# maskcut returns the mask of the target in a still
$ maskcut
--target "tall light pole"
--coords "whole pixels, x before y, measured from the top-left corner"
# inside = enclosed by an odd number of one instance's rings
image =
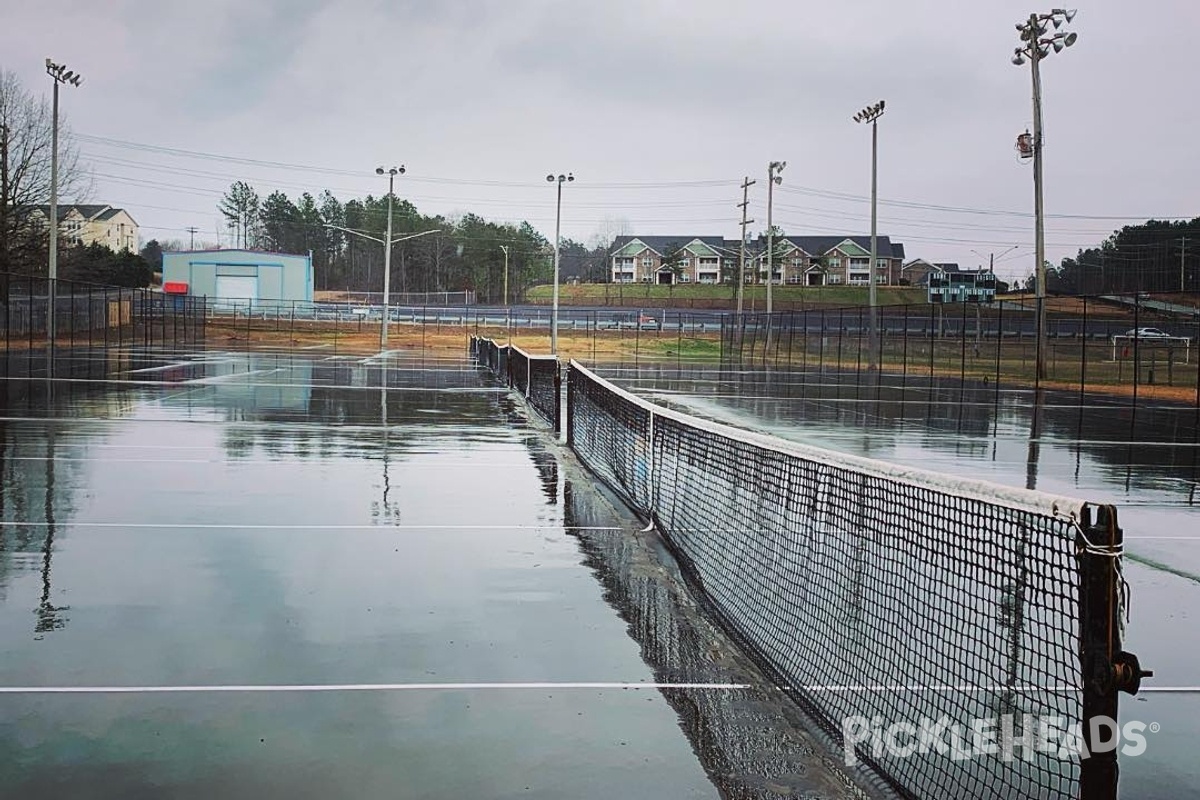
[[[509,307],[509,246],[505,245],[498,245],[504,254],[504,270],[503,293],[503,303],[505,307]]]
[[[547,182],[557,183],[557,197],[554,254],[554,268],[552,298],[551,345],[551,355],[557,355],[558,349],[559,299],[560,264],[560,240],[562,187],[565,182],[573,182],[574,178],[572,173],[556,175],[552,174],[547,175]]]
[[[398,243],[417,238],[441,232],[441,228],[390,238],[386,241],[356,230],[334,225],[325,224],[324,227],[336,230],[382,244],[385,249],[385,264],[390,264],[390,253],[391,247]],[[387,335],[387,324],[389,317],[387,298],[387,280],[385,276],[385,289],[383,309],[384,313],[381,327],[380,350],[386,349]],[[389,223],[389,232],[391,227]]]
[[[860,123],[870,123],[872,131],[871,184],[870,261],[868,303],[869,307],[868,352],[868,370],[878,370],[878,328],[877,263],[877,122],[884,112],[885,101],[881,101],[863,109],[855,115],[854,120]]]
[[[782,183],[782,179],[779,174],[786,166],[786,161],[773,161],[769,163],[768,172],[767,244],[767,277],[766,300],[766,314],[771,314],[773,309],[772,300],[773,268],[773,240],[774,236],[773,219],[773,186]],[[768,336],[770,331],[770,321],[768,317]]]
[[[383,293],[382,309],[383,313],[380,336],[380,351],[386,350],[390,314],[389,308],[390,292],[390,269],[393,221],[394,180],[396,175],[405,173],[405,166],[387,168],[377,167],[376,171],[377,175],[388,175],[389,183],[387,228],[385,238]]]
[[[1013,65],[1023,66],[1028,58],[1031,65],[1034,132],[1032,144],[1034,163],[1035,211],[1035,254],[1037,338],[1036,355],[1036,375],[1039,381],[1046,378],[1047,321],[1045,304],[1046,284],[1042,173],[1043,136],[1040,67],[1040,61],[1051,53],[1073,45],[1078,38],[1076,33],[1061,31],[1047,37],[1051,24],[1056,31],[1063,23],[1072,21],[1077,11],[1057,8],[1046,14],[1031,14],[1026,21],[1016,24],[1022,44],[1016,48],[1012,60]]]
[[[56,337],[57,242],[58,226],[57,212],[58,206],[58,125],[59,85],[65,83],[78,87],[82,81],[81,75],[66,69],[65,64],[56,64],[48,57],[45,62],[46,70],[53,82],[51,176],[49,219],[48,304],[47,326],[49,343],[52,348]]]

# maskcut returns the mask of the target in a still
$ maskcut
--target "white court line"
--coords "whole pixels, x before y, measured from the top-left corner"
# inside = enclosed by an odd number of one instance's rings
[[[1184,541],[1200,541],[1200,537],[1178,536],[1136,536],[1125,536],[1123,540],[1127,543],[1132,541],[1159,540]]]
[[[396,691],[547,690],[712,690],[725,691],[750,689],[754,685],[741,683],[572,682],[461,682],[455,683],[313,684],[211,685],[101,686],[28,686],[0,687],[0,694],[151,694],[174,693],[300,693]],[[968,687],[938,686],[933,687],[814,686],[798,688],[809,691],[932,691],[936,692],[1013,691],[1037,691],[1074,692],[1083,691],[1078,687]],[[1200,693],[1200,686],[1192,687],[1143,687],[1140,692]]]
[[[260,530],[485,530],[563,530],[586,531],[624,531],[626,528],[605,526],[571,526],[551,524],[533,525],[413,524],[380,525],[376,524],[294,524],[229,524],[207,523],[141,523],[61,521],[56,523],[28,521],[0,521],[0,526],[38,528],[52,526],[60,528],[75,527],[149,529]]]
[[[473,386],[439,387],[363,386],[317,383],[248,382],[235,384],[239,388],[250,388],[339,389],[369,391],[376,391],[386,388],[388,392],[415,392],[489,394],[506,393],[510,390],[506,387]],[[146,381],[119,379],[56,378],[52,379],[55,383],[88,384],[98,384],[116,386],[133,386],[171,388],[187,386],[195,387],[218,386],[228,385],[236,377],[259,373],[240,373],[225,380],[225,376],[215,376],[211,378],[175,381]],[[7,377],[0,380],[17,381],[31,379]],[[288,372],[282,367],[269,372]],[[45,380],[36,377],[32,380]]]
[[[333,465],[349,459],[359,463],[365,453],[377,456],[370,461],[378,461],[382,451],[365,451],[363,453],[298,460],[292,457],[269,460],[159,458],[116,458],[100,455],[96,457],[32,456],[7,457],[5,461],[30,461],[43,462],[51,459],[57,463],[101,463],[106,464],[127,463],[180,464],[209,464],[235,466],[273,466],[282,464],[299,467],[306,465]],[[518,462],[510,463],[481,461],[473,462],[419,462],[411,460],[410,451],[397,456],[406,459],[390,465],[400,469],[459,468],[488,467],[522,468],[532,466],[532,462]]]
[[[0,694],[60,694],[211,693],[298,692],[400,691],[522,690],[656,690],[667,689],[734,690],[751,688],[749,684],[711,683],[568,682],[497,683],[493,682],[465,683],[328,684],[168,686],[116,686],[0,687]]]
[[[129,375],[165,371],[179,367],[196,366],[202,362],[190,361],[180,362],[167,364],[160,366],[150,367],[130,370],[125,373]]]

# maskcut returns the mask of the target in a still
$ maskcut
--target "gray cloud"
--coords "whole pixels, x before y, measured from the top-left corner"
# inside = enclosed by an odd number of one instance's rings
[[[334,168],[356,174],[334,176],[87,146],[98,171],[124,180],[97,177],[95,199],[127,205],[151,236],[178,237],[187,224],[214,230],[216,196],[237,177],[264,191],[330,188],[343,195],[381,191],[369,171],[382,160],[407,163],[403,192],[427,212],[475,211],[485,216],[553,226],[553,198],[540,176],[571,168],[579,179],[564,198],[564,233],[582,240],[615,215],[650,233],[735,233],[740,178],[761,173],[771,158],[789,161],[776,208],[778,222],[796,232],[865,232],[867,204],[826,193],[868,194],[870,133],[849,119],[861,106],[885,97],[889,108],[880,125],[880,196],[948,207],[1030,211],[1031,173],[1012,151],[1016,135],[1031,123],[1029,71],[1009,65],[1017,22],[1031,9],[999,0],[950,5],[932,0],[871,0],[834,4],[748,0],[735,6],[710,0],[610,0],[604,3],[527,0],[304,2],[220,0],[191,4],[125,0],[13,5],[0,36],[0,60],[36,89],[45,85],[40,63],[49,54],[83,70],[88,82],[63,100],[77,131],[192,150]],[[1183,0],[1146,0],[1133,20],[1121,0],[1096,0],[1075,19],[1080,45],[1045,64],[1048,212],[1099,216],[1196,213],[1192,189],[1200,177],[1193,154],[1200,109],[1181,98],[1190,76],[1200,72],[1200,53],[1192,45],[1200,8]],[[978,252],[1032,242],[1032,222],[1026,217],[883,205],[880,229],[907,243],[910,254],[973,263]],[[1122,220],[1050,218],[1048,238],[1053,259],[1102,238]],[[752,215],[765,224],[765,181],[752,189]],[[698,179],[723,179],[721,186],[663,186]],[[646,188],[602,188],[632,182],[657,184]],[[1032,266],[1025,256],[1010,263],[1020,272]],[[430,183],[430,178],[454,178],[477,183]]]

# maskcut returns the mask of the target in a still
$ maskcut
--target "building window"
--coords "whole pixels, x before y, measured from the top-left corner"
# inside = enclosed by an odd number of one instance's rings
[[[829,284],[842,284],[842,276],[836,273],[832,273],[827,276]]]
[[[654,265],[654,259],[651,257],[643,257],[641,260],[641,264],[643,268],[652,268]]]
[[[827,266],[832,269],[838,269],[841,265],[840,258],[836,257],[832,257],[827,260]]]
[[[714,257],[703,257],[699,259],[699,265],[702,267],[716,267],[718,263],[718,259]]]
[[[869,268],[870,261],[869,257],[851,257],[849,260],[849,265],[851,269],[861,269],[865,270]]]
[[[679,276],[679,281],[682,283],[691,283],[691,276],[689,273],[685,272]]]

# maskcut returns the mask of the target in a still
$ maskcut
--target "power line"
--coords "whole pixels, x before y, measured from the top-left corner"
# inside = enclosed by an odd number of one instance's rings
[[[934,204],[900,200],[888,200],[880,198],[878,202],[884,205],[956,213],[1033,218],[1033,213],[1007,210],[975,208]],[[1045,214],[1047,218],[1121,221],[1137,219],[1151,219],[1164,221],[1179,220],[1189,221],[1193,217],[1186,215],[1145,215],[1137,214],[1115,215],[1055,214]],[[792,193],[858,203],[869,203],[869,198],[864,196],[809,187],[783,187],[781,191]]]
[[[75,134],[78,141],[107,146],[185,158],[208,160],[274,169],[363,178],[373,178],[373,172],[340,169],[223,155],[140,143],[85,134]],[[731,180],[710,179],[702,180],[589,183],[587,188],[596,189],[656,188],[721,187],[737,184]],[[474,186],[489,186],[515,188],[543,189],[543,183],[530,181],[504,181],[414,176],[410,174],[405,178],[406,182],[419,182]]]

